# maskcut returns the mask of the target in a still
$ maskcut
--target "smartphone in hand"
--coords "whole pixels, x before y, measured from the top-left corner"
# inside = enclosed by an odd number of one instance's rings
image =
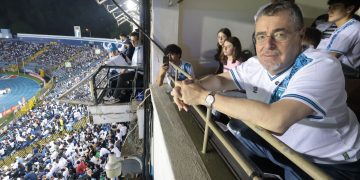
[[[163,56],[163,65],[166,65],[164,64],[168,65],[169,63],[169,56],[165,56],[167,55]]]

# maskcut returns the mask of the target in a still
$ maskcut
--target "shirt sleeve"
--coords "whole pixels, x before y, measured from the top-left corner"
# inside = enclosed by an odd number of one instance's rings
[[[247,76],[249,76],[253,75],[253,73],[258,71],[260,70],[256,68],[259,67],[261,67],[261,65],[259,66],[258,60],[254,57],[253,57],[246,61],[247,62],[242,63],[229,71],[231,77],[233,81],[237,88],[241,90],[245,90],[245,86],[247,78]]]
[[[189,63],[185,63],[184,68],[185,66],[185,70],[194,80],[195,77],[193,69],[191,64]]]

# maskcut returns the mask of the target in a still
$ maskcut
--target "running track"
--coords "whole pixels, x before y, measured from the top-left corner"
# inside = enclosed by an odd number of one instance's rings
[[[12,92],[8,93],[10,94],[0,95],[0,112],[2,112],[12,107],[13,106],[18,104],[18,101],[22,101],[22,97],[25,97],[26,100],[28,100],[34,96],[40,89],[40,85],[35,81],[31,79],[17,76],[16,78],[6,79],[0,79],[0,89],[10,88]],[[0,78],[2,75],[4,74],[0,74]]]

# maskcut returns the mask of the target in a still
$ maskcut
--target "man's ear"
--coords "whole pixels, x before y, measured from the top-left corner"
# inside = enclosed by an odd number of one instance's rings
[[[305,35],[305,32],[306,28],[304,27],[302,27],[299,31],[300,36],[301,40],[304,39]]]

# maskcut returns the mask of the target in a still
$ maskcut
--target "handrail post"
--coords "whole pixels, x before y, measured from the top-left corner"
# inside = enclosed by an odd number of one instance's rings
[[[206,118],[205,123],[205,128],[203,141],[203,145],[201,153],[202,152],[204,155],[206,152],[208,140],[209,128],[209,124],[208,124],[210,120],[211,116],[211,112],[212,108],[208,107],[207,110]]]
[[[94,79],[91,79],[89,82],[90,93],[91,97],[91,102],[92,100],[95,104],[94,86]]]
[[[178,79],[178,71],[179,70],[175,69],[175,75],[174,80],[174,84],[175,86]]]
[[[98,104],[97,97],[97,88],[95,83],[97,74],[98,74],[98,72],[94,74],[93,73],[92,81],[91,79],[92,85],[92,89],[91,87],[92,91],[92,95],[94,98],[93,97],[94,103],[96,105]]]

